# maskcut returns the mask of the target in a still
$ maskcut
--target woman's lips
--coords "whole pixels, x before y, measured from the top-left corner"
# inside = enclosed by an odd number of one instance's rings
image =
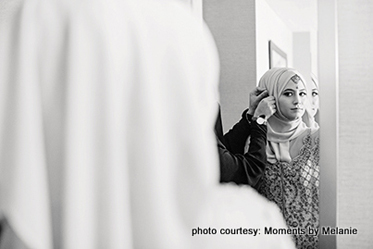
[[[299,111],[299,112],[304,110],[302,109],[304,108],[291,108],[292,111]]]

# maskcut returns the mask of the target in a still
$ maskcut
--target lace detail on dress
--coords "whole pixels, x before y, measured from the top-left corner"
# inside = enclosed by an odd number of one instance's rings
[[[318,237],[309,234],[309,228],[315,229],[319,227],[319,145],[318,138],[313,142],[311,136],[307,135],[303,141],[303,145],[298,156],[289,163],[283,162],[277,162],[273,164],[267,163],[266,169],[263,178],[262,183],[258,190],[261,194],[277,204],[280,208],[283,214],[289,228],[296,229],[302,233],[293,235],[297,248],[318,248]]]

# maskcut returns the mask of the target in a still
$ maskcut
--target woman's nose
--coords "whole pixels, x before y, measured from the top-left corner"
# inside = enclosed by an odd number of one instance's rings
[[[294,95],[294,102],[293,100],[294,104],[296,104],[300,103],[300,96],[296,95]]]

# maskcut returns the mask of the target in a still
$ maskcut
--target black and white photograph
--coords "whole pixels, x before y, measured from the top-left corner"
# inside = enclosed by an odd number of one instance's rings
[[[367,109],[373,105],[373,28],[373,1],[352,0],[50,0],[0,0],[0,249],[298,249],[373,249],[373,167],[373,113]]]

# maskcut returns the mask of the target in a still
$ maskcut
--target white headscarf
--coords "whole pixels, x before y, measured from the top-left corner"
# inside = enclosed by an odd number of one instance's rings
[[[316,118],[318,111],[318,109],[315,114],[316,115],[312,115],[312,112],[310,108],[312,108],[311,102],[309,101],[312,101],[312,96],[309,96],[308,100],[307,98],[307,105],[308,105],[302,118],[306,125],[312,129],[315,130],[319,129],[319,125],[317,121],[316,122]],[[319,88],[316,76],[312,73],[311,72],[311,77],[312,83],[318,91]],[[311,91],[315,88],[313,86],[310,87]]]
[[[219,168],[214,127],[217,111],[219,64],[216,47],[209,30],[177,1],[115,0],[26,0],[15,15],[0,24],[0,209],[18,238],[29,248],[45,249],[56,248],[70,249],[79,248],[163,248],[245,248],[249,245],[255,248],[294,248],[288,235],[267,236],[237,235],[203,235],[192,237],[192,228],[213,226],[217,229],[250,226],[260,229],[264,226],[282,228],[286,225],[277,207],[249,188],[239,189],[235,186],[218,186]]]
[[[268,120],[267,126],[268,130],[267,134],[267,138],[269,142],[267,148],[267,157],[269,162],[281,161],[290,162],[291,158],[289,150],[289,142],[297,137],[307,130],[307,127],[301,118],[294,120],[289,120],[281,113],[278,100],[289,80],[295,75],[299,76],[303,85],[305,81],[299,72],[294,69],[288,68],[272,68],[263,75],[259,82],[259,87],[267,89],[270,96],[274,96],[276,103],[277,110],[275,114],[271,116]]]
[[[214,183],[218,181],[218,157],[213,129],[217,111],[217,90],[219,67],[216,46],[208,30],[179,1],[113,0],[105,1],[59,0],[28,0],[1,24],[0,47],[0,208],[9,225],[28,248],[192,248],[189,231],[184,231],[194,219]]]

